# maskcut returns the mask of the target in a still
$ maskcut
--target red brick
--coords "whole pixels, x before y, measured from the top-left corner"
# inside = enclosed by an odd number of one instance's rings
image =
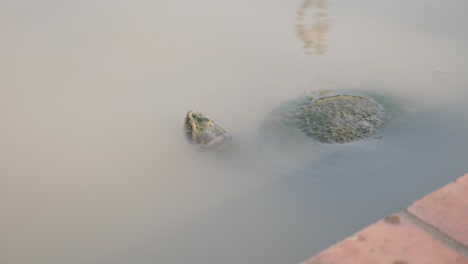
[[[417,201],[407,209],[410,213],[449,236],[453,239],[468,247],[468,173],[455,181],[450,183]]]
[[[428,234],[399,215],[392,215],[360,231],[354,235],[327,249],[318,255],[302,263],[303,264],[413,264],[417,263],[432,264],[468,264],[468,258],[459,255],[454,251],[448,248]]]

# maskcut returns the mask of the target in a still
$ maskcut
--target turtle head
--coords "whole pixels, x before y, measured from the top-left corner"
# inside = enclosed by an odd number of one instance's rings
[[[190,110],[187,114],[185,118],[184,125],[184,132],[188,140],[193,143],[204,146],[208,146],[223,140],[227,135],[226,131],[222,127],[218,125],[210,118],[206,115],[202,113]]]
[[[208,123],[212,122],[210,118],[202,113],[190,110],[186,115],[185,119],[184,126],[185,133],[188,139],[193,142],[198,143],[196,135],[199,131],[203,131],[206,127]]]

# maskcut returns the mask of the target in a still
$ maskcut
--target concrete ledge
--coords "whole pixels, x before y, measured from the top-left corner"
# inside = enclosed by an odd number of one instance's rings
[[[453,263],[468,264],[468,173],[464,176],[417,201],[406,209],[407,211],[389,216],[371,225],[304,262],[301,264],[359,264],[364,263],[381,264],[412,264],[416,263],[431,264],[448,264]]]

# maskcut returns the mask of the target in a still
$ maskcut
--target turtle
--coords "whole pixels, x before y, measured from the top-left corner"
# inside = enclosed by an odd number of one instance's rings
[[[262,120],[257,126],[258,130],[254,137],[231,136],[226,130],[205,114],[190,110],[185,117],[184,130],[188,140],[197,150],[206,151],[217,159],[237,167],[249,168],[253,166],[286,175],[308,175],[312,172],[317,173],[324,168],[342,169],[357,166],[376,167],[385,164],[386,160],[381,158],[384,153],[404,151],[404,147],[400,146],[393,136],[392,129],[401,125],[413,115],[407,100],[388,94],[362,90],[318,90],[286,101],[273,108]]]
[[[382,96],[363,93],[342,92],[331,90],[319,90],[284,103],[269,114],[261,125],[261,132],[264,136],[273,135],[282,136],[301,133],[308,138],[316,142],[328,144],[344,144],[368,138],[377,133],[379,129],[395,116],[395,103]],[[218,148],[233,140],[227,131],[205,114],[191,110],[185,115],[184,130],[189,141],[203,148]]]

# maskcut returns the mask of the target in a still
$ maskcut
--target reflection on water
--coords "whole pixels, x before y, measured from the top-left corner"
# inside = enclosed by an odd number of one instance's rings
[[[327,12],[327,0],[305,0],[297,13],[297,20],[298,24],[296,25],[297,33],[303,42],[304,44],[304,49],[309,53],[322,54],[326,52],[327,42],[327,34],[331,28],[331,19]]]
[[[2,0],[0,6],[0,107],[0,264],[86,264],[275,263],[296,263],[385,215],[400,210],[417,198],[466,172],[468,151],[467,90],[468,32],[465,0],[426,0],[407,9],[407,1],[369,1],[365,6],[341,0],[333,3],[333,47],[315,60],[308,59],[292,34],[291,18],[300,2],[279,0],[265,1],[159,1],[134,0],[31,1]],[[335,84],[317,83],[319,79],[334,80],[341,88],[391,92],[410,101],[419,114],[409,121],[385,130],[381,138],[322,149],[305,149],[296,138],[279,138],[280,144],[258,149],[262,121],[281,104],[304,94],[307,83],[312,82],[310,89],[336,89]],[[229,131],[239,145],[238,153],[207,155],[193,150],[181,133],[182,121],[188,109],[197,109],[207,113]],[[319,13],[326,12],[325,1],[306,1],[300,13],[305,33],[312,31],[309,52],[324,52],[326,29],[330,28]],[[445,74],[434,72],[434,68],[447,69]],[[421,7],[432,8],[432,12],[421,12]]]

